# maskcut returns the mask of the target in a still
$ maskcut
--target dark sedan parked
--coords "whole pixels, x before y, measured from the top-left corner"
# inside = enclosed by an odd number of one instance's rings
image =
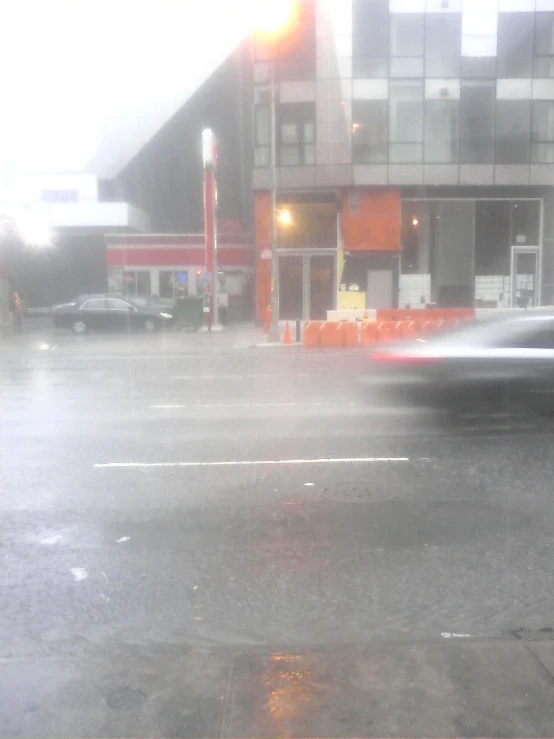
[[[526,314],[488,323],[479,323],[429,340],[378,348],[371,355],[370,381],[395,398],[408,400],[416,405],[424,405],[455,413],[469,409],[493,405],[530,407],[540,413],[552,413],[554,409],[554,315]]]
[[[123,330],[142,329],[148,332],[153,332],[172,323],[174,318],[172,312],[164,306],[150,307],[138,307],[123,299],[104,295],[89,295],[78,298],[74,302],[56,306],[54,310],[54,325],[61,328],[71,328],[76,334],[82,334],[89,330]]]

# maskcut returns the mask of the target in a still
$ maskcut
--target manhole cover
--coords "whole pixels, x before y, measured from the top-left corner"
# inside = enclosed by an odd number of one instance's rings
[[[322,493],[323,497],[335,502],[354,503],[368,503],[382,501],[391,498],[392,494],[388,488],[378,483],[356,482],[341,482],[323,489]]]
[[[110,707],[115,710],[130,710],[139,706],[146,700],[145,694],[141,691],[127,687],[123,687],[112,692],[109,696],[107,702]]]

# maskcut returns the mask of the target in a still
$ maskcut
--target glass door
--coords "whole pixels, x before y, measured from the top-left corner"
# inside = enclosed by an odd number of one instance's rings
[[[291,255],[285,254],[279,254],[278,292],[279,298],[279,319],[283,321],[308,320],[326,320],[328,311],[335,307],[336,286],[336,279],[335,270],[336,258],[334,254],[321,254],[304,253]]]
[[[526,308],[537,306],[539,301],[539,262],[540,250],[537,248],[524,248],[512,247],[511,272],[511,303],[512,307]]]
[[[335,302],[336,283],[335,276],[335,259],[334,255],[315,255],[306,257],[309,263],[309,303],[308,320],[326,320],[327,316],[327,310],[332,310]]]
[[[279,262],[278,288],[279,292],[279,316],[280,320],[295,320],[304,318],[304,257],[300,255],[279,255]]]

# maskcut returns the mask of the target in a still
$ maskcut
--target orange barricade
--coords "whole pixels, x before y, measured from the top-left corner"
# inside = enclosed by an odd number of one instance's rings
[[[343,327],[346,323],[338,322],[325,322],[321,325],[320,332],[320,342],[322,347],[340,347],[344,346],[344,331]]]
[[[413,320],[421,322],[426,320],[447,319],[457,319],[472,320],[475,315],[474,309],[468,308],[416,308],[412,309],[380,309],[376,311],[376,321],[398,321]]]
[[[435,320],[428,320],[423,322],[421,326],[421,337],[426,338],[431,337],[439,332],[439,321]]]
[[[303,339],[303,343],[305,347],[316,347],[320,346],[320,333],[322,322],[320,321],[311,321],[304,324]]]
[[[401,335],[403,339],[417,339],[419,335],[419,328],[418,323],[414,320],[401,321]]]
[[[359,338],[358,327],[357,323],[353,322],[343,322],[343,341],[345,347],[353,347],[358,346],[359,342]]]
[[[363,346],[372,346],[378,342],[379,336],[378,328],[376,323],[369,323],[367,322],[362,325],[361,338],[361,342]]]
[[[393,341],[398,339],[401,335],[399,327],[401,325],[400,322],[394,321],[383,321],[378,324],[379,338],[379,342],[388,342]]]

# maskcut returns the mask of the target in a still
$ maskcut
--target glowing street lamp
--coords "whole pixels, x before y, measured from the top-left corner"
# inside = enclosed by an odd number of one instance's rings
[[[281,225],[286,227],[292,225],[292,217],[291,213],[288,209],[284,209],[278,212],[278,220]]]
[[[275,42],[280,35],[284,34],[293,21],[296,8],[296,0],[254,0],[254,30],[269,42],[270,94],[270,108],[271,182],[271,322],[267,339],[271,342],[279,342],[278,305],[278,291],[277,234],[277,189],[276,166],[276,96],[275,73]]]
[[[255,31],[263,35],[273,36],[282,31],[290,22],[294,14],[295,6],[295,0],[254,0],[252,9],[254,14],[254,25]]]

